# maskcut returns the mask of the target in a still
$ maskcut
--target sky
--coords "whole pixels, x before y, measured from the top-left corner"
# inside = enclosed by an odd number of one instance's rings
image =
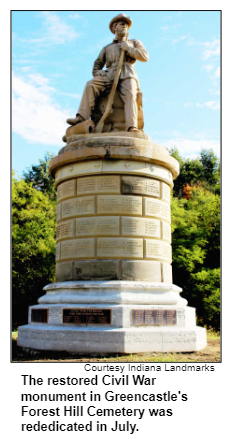
[[[64,144],[62,138],[67,127],[66,118],[75,116],[79,106],[81,96],[86,82],[92,78],[92,66],[102,48],[113,40],[114,36],[109,29],[109,23],[114,16],[122,12],[130,16],[133,22],[128,39],[140,39],[149,53],[149,61],[145,63],[137,61],[135,67],[139,77],[140,87],[143,94],[144,130],[154,141],[168,148],[177,147],[182,157],[189,158],[197,158],[202,149],[212,149],[216,155],[220,157],[220,11],[123,11],[12,11],[12,167],[19,177],[33,164],[38,164],[47,151],[56,156]]]

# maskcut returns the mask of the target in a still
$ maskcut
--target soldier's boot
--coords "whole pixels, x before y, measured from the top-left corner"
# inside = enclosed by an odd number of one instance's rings
[[[70,118],[65,121],[70,125],[75,125],[81,122],[85,121],[83,117],[80,115],[76,115],[76,117],[74,118]]]
[[[135,127],[130,127],[129,129],[128,127],[128,132],[141,132],[141,130],[140,130]]]

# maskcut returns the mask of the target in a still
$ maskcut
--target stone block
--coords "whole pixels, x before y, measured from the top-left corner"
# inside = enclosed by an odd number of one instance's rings
[[[85,261],[75,261],[75,280],[84,280],[88,281],[95,280],[119,280],[119,260],[87,260]]]
[[[161,266],[160,262],[154,261],[149,261],[129,260],[121,260],[121,279],[124,280],[140,281],[155,282],[161,282]]]
[[[56,280],[57,282],[68,281],[72,281],[74,278],[74,262],[62,262],[56,264]]]
[[[171,218],[170,213],[170,206],[167,204],[159,200],[151,198],[146,198],[145,196],[144,200],[144,204],[145,216],[149,216],[159,218],[168,221],[169,223]]]
[[[60,260],[61,256],[61,243],[57,243],[56,246],[56,261]]]
[[[61,219],[61,204],[58,204],[57,206],[56,215],[56,219],[57,221]]]
[[[146,175],[154,178],[159,179],[168,183],[168,184],[172,186],[173,184],[173,179],[171,171],[163,167],[152,163],[146,162]]]
[[[58,203],[59,201],[67,198],[72,197],[76,195],[76,180],[74,179],[63,182],[59,185],[57,189],[57,199]]]
[[[73,216],[90,215],[95,214],[95,197],[93,196],[88,196],[86,197],[82,197],[64,201],[62,204],[62,218],[72,217]]]
[[[121,183],[122,194],[133,194],[146,195],[159,198],[160,196],[160,183],[158,180],[154,180],[149,178],[133,176],[122,176]]]
[[[162,282],[171,283],[172,283],[172,266],[169,264],[165,263],[161,263],[162,280]]]
[[[119,228],[119,221],[120,217],[110,216],[98,216],[94,217],[76,218],[76,236],[99,236],[103,235],[110,236],[115,236],[120,235]]]
[[[106,258],[110,257],[115,258],[138,258],[143,259],[143,239],[121,238],[99,238],[97,241],[97,256],[100,258]]]
[[[65,259],[86,258],[94,258],[95,256],[95,239],[89,238],[85,239],[76,239],[68,241],[61,242],[61,260]]]
[[[97,198],[97,214],[121,214],[138,215],[142,215],[142,198],[140,197],[127,196],[117,195],[106,195],[102,196],[100,194]]]
[[[170,186],[163,182],[161,182],[161,199],[169,203],[170,203],[171,197],[170,198],[171,191]]]
[[[140,236],[138,237],[144,236],[160,238],[161,237],[160,222],[160,221],[156,219],[152,219],[136,217],[121,217],[121,234],[124,236]]]
[[[171,248],[170,244],[158,240],[146,239],[145,240],[145,258],[148,259],[152,259],[163,260],[168,262],[171,263],[171,258],[172,260],[171,253]]]
[[[161,222],[162,234],[162,239],[168,241],[170,244],[171,242],[171,225],[163,221]]]
[[[145,166],[145,162],[136,161],[128,160],[104,160],[103,163],[103,173],[118,173],[122,174],[129,173],[143,173],[146,171]]]
[[[57,170],[55,177],[55,182],[57,183],[70,178],[74,178],[76,177],[98,173],[102,173],[102,160],[98,159],[100,160],[96,160],[81,162],[75,163],[67,165]]]
[[[77,180],[77,195],[97,194],[101,193],[110,194],[108,193],[120,194],[120,176],[114,175],[103,175],[105,176],[100,176],[82,177]]]
[[[56,239],[59,240],[67,238],[74,238],[75,236],[75,219],[71,219],[73,220],[68,220],[58,223],[57,226]]]

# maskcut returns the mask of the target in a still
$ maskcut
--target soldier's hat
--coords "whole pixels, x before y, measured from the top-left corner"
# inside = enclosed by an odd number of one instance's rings
[[[128,28],[130,28],[132,25],[132,21],[129,16],[126,15],[122,13],[120,14],[119,14],[111,20],[110,25],[109,23],[109,27],[112,33],[115,33],[113,29],[113,24],[118,21],[124,21],[128,24]]]

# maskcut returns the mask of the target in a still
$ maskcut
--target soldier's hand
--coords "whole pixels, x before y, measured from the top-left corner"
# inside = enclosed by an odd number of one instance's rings
[[[121,49],[125,51],[129,51],[128,50],[130,47],[131,46],[127,43],[129,42],[123,41],[121,43]]]
[[[106,77],[106,72],[104,70],[100,70],[96,72],[98,73],[96,75],[104,77],[105,75]]]

